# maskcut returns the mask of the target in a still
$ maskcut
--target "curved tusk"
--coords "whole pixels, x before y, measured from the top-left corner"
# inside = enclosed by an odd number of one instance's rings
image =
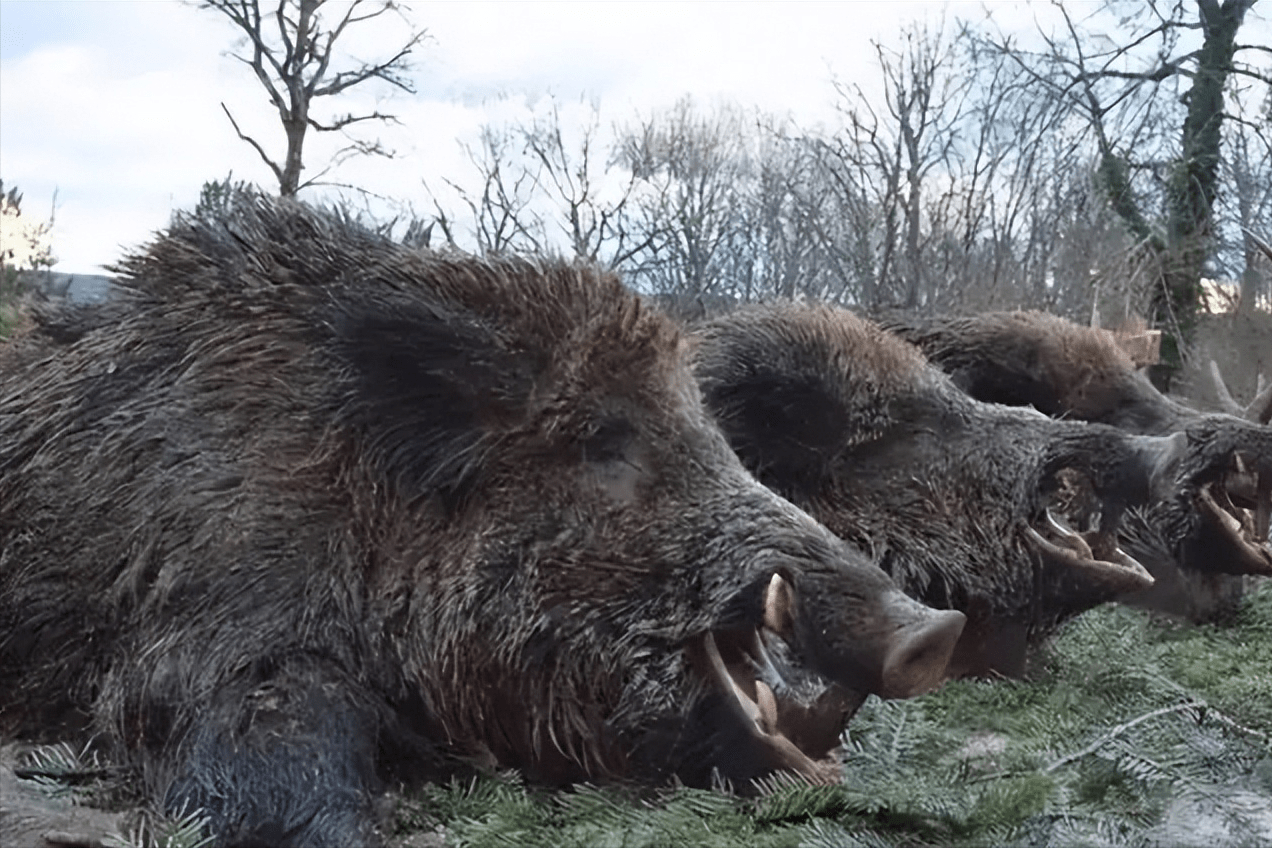
[[[764,627],[779,635],[790,634],[794,616],[794,592],[789,583],[779,573],[774,572],[765,592],[762,622]]]
[[[1043,554],[1053,561],[1077,573],[1083,579],[1113,594],[1142,590],[1152,586],[1155,581],[1151,574],[1135,559],[1118,550],[1118,562],[1114,562],[1080,556],[1072,548],[1062,547],[1048,540],[1031,526],[1025,525],[1026,538]]]
[[[760,727],[761,711],[757,704],[741,689],[728,671],[722,659],[712,633],[708,632],[703,643],[711,669],[720,682],[733,696],[747,718],[758,727]]]
[[[1213,483],[1206,483],[1199,492],[1199,499],[1206,513],[1214,520],[1218,521],[1225,530],[1235,536],[1240,537],[1242,528],[1240,522],[1228,511],[1220,506],[1216,501],[1211,490]]]
[[[773,736],[778,730],[778,714],[776,698],[772,689],[763,680],[756,680],[756,705],[759,712],[757,723],[761,731]]]
[[[1045,512],[1045,518],[1050,529],[1058,538],[1058,542],[1070,549],[1079,556],[1088,559],[1096,559],[1090,547],[1082,536],[1059,522],[1048,508]]]

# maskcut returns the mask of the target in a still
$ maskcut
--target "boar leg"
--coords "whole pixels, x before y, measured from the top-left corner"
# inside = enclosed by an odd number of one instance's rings
[[[237,687],[226,687],[199,716],[184,742],[177,773],[164,796],[164,806],[169,813],[203,809],[220,846],[301,846],[315,848],[381,844],[373,808],[379,789],[375,768],[377,721],[374,708],[355,702],[349,682],[339,674],[325,673],[315,662],[306,662],[251,688],[245,696]]]

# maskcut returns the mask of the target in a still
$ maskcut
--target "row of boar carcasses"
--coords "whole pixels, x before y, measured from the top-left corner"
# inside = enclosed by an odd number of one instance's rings
[[[415,253],[323,212],[257,199],[222,221],[187,218],[118,269],[123,295],[100,307],[45,313],[35,329],[0,349],[0,728],[8,739],[87,737],[136,769],[150,798],[168,810],[203,808],[220,844],[361,846],[378,842],[377,794],[387,782],[497,764],[549,783],[604,779],[737,785],[779,769],[833,781],[836,744],[865,696],[906,697],[931,690],[952,674],[1019,670],[1027,645],[1093,604],[1150,590],[1154,573],[1272,572],[1266,537],[1272,437],[1267,427],[1185,410],[1160,397],[1118,359],[1058,358],[1046,344],[1085,331],[1039,318],[1003,319],[1001,339],[963,346],[981,324],[905,329],[956,377],[946,377],[912,345],[842,310],[793,304],[745,309],[685,330],[598,269],[573,263]]]

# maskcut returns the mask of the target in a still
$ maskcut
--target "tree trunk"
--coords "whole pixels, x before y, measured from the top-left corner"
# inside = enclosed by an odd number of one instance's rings
[[[1199,0],[1198,7],[1204,37],[1193,84],[1187,96],[1188,109],[1182,132],[1181,157],[1172,172],[1168,195],[1168,217],[1161,285],[1154,289],[1151,305],[1156,323],[1164,329],[1162,363],[1155,374],[1165,389],[1182,364],[1182,353],[1196,325],[1202,302],[1202,278],[1206,261],[1212,255],[1215,236],[1212,209],[1217,192],[1224,104],[1224,89],[1232,64],[1236,34],[1253,0]]]
[[[302,155],[307,125],[305,118],[307,109],[298,120],[284,120],[284,126],[287,143],[286,158],[279,178],[280,186],[280,196],[285,197],[293,197],[297,194],[303,169],[303,160]]]

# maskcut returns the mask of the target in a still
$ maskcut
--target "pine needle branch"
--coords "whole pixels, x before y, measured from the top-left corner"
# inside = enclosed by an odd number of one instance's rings
[[[1127,731],[1147,721],[1164,715],[1188,711],[1196,712],[1206,706],[1198,702],[1190,701],[1185,703],[1153,710],[1136,718],[1118,725],[1086,747],[1077,752],[1066,756],[1050,764],[1042,770],[1042,774],[1049,774],[1064,766],[1076,761],[1095,752]]]

